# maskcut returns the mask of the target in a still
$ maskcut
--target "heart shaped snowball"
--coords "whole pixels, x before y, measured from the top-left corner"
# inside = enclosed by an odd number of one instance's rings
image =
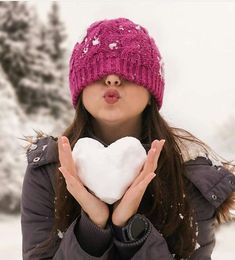
[[[103,144],[96,140],[88,137],[80,138],[76,143],[73,149],[72,154],[76,166],[78,171],[77,173],[82,182],[89,190],[92,193],[103,201],[109,204],[112,204],[121,198],[140,172],[141,168],[142,168],[147,156],[146,152],[140,141],[136,138],[128,136],[119,139],[106,147]]]

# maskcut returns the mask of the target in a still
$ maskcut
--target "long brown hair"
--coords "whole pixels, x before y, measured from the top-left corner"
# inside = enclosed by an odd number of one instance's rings
[[[187,131],[180,128],[170,127],[169,125],[160,114],[152,96],[151,105],[147,105],[142,114],[142,131],[141,140],[146,143],[150,143],[155,139],[165,139],[166,141],[160,156],[157,169],[157,177],[153,179],[147,188],[140,205],[138,211],[148,217],[153,224],[162,234],[167,241],[170,252],[175,255],[175,259],[185,258],[189,257],[195,250],[197,225],[194,212],[191,207],[186,188],[186,186],[189,181],[185,176],[185,169],[184,162],[179,144],[176,140],[183,139],[200,145],[207,150],[211,149],[206,144]],[[81,209],[79,204],[67,190],[65,181],[58,169],[56,173],[56,188],[54,205],[55,207],[55,216],[53,225],[50,236],[39,248],[41,252],[47,248],[53,242],[54,236],[57,236],[58,231],[65,232],[74,219],[80,214]],[[68,138],[72,149],[78,139],[87,136],[87,131],[92,129],[91,122],[93,119],[83,105],[81,95],[80,95],[75,113],[75,117],[72,123],[62,134]],[[217,223],[220,223],[231,220],[229,209],[235,206],[235,193],[233,193],[217,211],[216,216]],[[224,160],[222,164],[226,167],[228,166],[235,167],[229,162]]]

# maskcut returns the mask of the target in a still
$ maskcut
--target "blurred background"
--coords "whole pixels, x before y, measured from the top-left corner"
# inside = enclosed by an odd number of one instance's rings
[[[20,139],[27,135],[35,135],[35,130],[41,130],[51,135],[58,135],[72,122],[74,115],[74,110],[71,103],[68,81],[68,65],[70,56],[75,43],[82,40],[86,33],[86,28],[93,22],[99,19],[125,17],[145,27],[154,39],[164,59],[166,84],[163,105],[160,112],[172,126],[181,127],[191,132],[210,146],[216,152],[228,160],[235,160],[235,47],[235,1],[209,0],[204,1],[156,0],[124,0],[44,1],[0,1],[0,160],[0,226],[2,241],[0,245],[0,259],[21,259],[20,198],[23,179],[27,163],[24,147],[25,143]],[[235,224],[233,222],[222,226],[217,231],[217,239],[216,246],[212,259],[218,260],[222,257],[227,260],[235,259],[235,252],[232,251],[235,239]]]

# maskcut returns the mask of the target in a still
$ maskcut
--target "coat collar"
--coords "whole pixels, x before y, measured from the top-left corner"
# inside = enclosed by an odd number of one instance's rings
[[[57,137],[50,136],[46,136],[46,137],[36,139],[34,143],[31,144],[26,153],[27,157],[28,164],[34,168],[39,166],[48,164],[52,163],[56,163],[59,162],[58,148]]]

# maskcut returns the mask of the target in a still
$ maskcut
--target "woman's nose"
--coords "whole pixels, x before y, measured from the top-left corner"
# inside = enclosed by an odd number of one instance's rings
[[[108,75],[105,80],[105,84],[108,86],[114,86],[112,85],[116,86],[119,86],[121,84],[121,80],[119,76],[114,74],[110,74],[112,75]]]

